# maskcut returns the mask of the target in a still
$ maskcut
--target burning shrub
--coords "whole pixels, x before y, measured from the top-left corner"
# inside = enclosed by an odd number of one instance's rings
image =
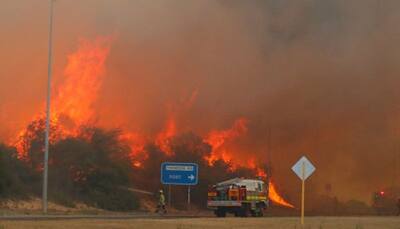
[[[129,157],[129,147],[125,146],[118,140],[120,132],[117,130],[111,130],[107,131],[102,129],[91,127],[83,127],[78,136],[61,140],[53,146],[53,153],[51,154],[50,173],[50,185],[54,190],[53,194],[62,191],[70,195],[91,205],[110,210],[130,210],[138,207],[138,203],[133,194],[124,190],[121,187],[130,185],[130,177],[133,172]]]
[[[120,187],[124,186],[129,186],[133,172],[129,156],[130,149],[119,140],[120,130],[106,130],[90,126],[84,126],[80,127],[78,134],[74,136],[65,136],[59,135],[55,126],[52,126],[52,132],[49,159],[49,199],[68,206],[72,206],[74,201],[83,201],[87,204],[110,210],[128,210],[138,208],[138,202],[133,194]],[[39,119],[32,122],[21,137],[24,153],[18,155],[24,155],[19,162],[27,165],[32,172],[32,176],[41,177],[43,165],[44,126],[45,126],[43,119]],[[41,178],[34,185],[34,193],[39,194],[41,191]]]
[[[141,149],[146,157],[140,159],[129,144],[122,136],[120,130],[108,130],[90,126],[82,126],[72,135],[64,135],[57,125],[51,125],[49,165],[49,195],[52,200],[65,205],[72,205],[75,200],[83,201],[90,205],[112,210],[130,210],[138,207],[138,202],[134,196],[123,187],[133,186],[142,189],[155,191],[160,188],[160,169],[161,163],[166,161],[183,162],[193,162],[199,164],[199,185],[192,189],[192,202],[199,206],[205,206],[208,186],[233,177],[253,177],[260,172],[254,168],[261,168],[254,163],[253,167],[245,168],[219,157],[214,158],[212,163],[208,160],[213,152],[212,146],[200,136],[190,132],[177,135],[164,139],[164,144],[160,145],[157,141],[149,141]],[[43,119],[37,119],[31,123],[21,136],[19,147],[19,158],[29,166],[35,175],[41,177],[43,163],[44,123]],[[175,207],[184,207],[186,202],[186,187],[174,187],[173,198]],[[41,190],[39,181],[35,185],[35,193],[39,194]],[[137,159],[140,164],[131,163]]]
[[[247,134],[249,120],[245,117],[240,117],[233,122],[232,126],[225,129],[211,129],[208,133],[201,137],[191,133],[183,133],[178,119],[183,111],[191,107],[197,95],[197,88],[189,98],[180,99],[179,102],[167,102],[167,113],[164,127],[157,132],[151,131],[147,133],[136,132],[138,126],[132,126],[121,135],[114,131],[107,131],[91,127],[81,128],[88,123],[95,123],[99,117],[95,108],[106,73],[106,62],[115,36],[100,36],[93,40],[81,39],[76,50],[68,55],[66,64],[63,74],[59,76],[62,83],[53,89],[50,118],[50,136],[49,181],[50,189],[53,189],[64,203],[71,203],[68,196],[90,197],[95,195],[92,192],[110,193],[118,187],[129,185],[130,175],[136,186],[149,189],[155,189],[159,187],[159,170],[161,161],[184,161],[197,162],[200,166],[200,188],[193,193],[196,202],[203,204],[207,185],[235,176],[249,176],[266,174],[255,162],[255,158],[244,161],[235,156],[238,152],[229,150],[230,146],[234,140]],[[25,129],[19,132],[17,141],[12,143],[18,149],[19,157],[27,163],[40,176],[43,168],[44,134],[44,115],[40,113],[32,117],[33,122]],[[282,198],[275,192],[276,196],[271,196],[273,201],[280,203]],[[104,126],[113,127],[117,122],[103,122]],[[241,165],[247,168],[242,170]],[[129,147],[122,142],[128,143]]]
[[[207,195],[208,186],[227,179],[238,176],[254,176],[254,171],[244,168],[239,167],[233,171],[230,164],[222,160],[215,160],[212,166],[206,159],[211,152],[211,146],[203,141],[201,137],[193,133],[184,133],[169,139],[169,148],[172,153],[166,153],[162,151],[162,148],[153,143],[148,144],[145,149],[148,154],[147,159],[143,162],[141,167],[135,168],[135,172],[133,178],[133,185],[140,188],[154,191],[160,188],[160,171],[161,163],[166,161],[177,162],[192,162],[199,164],[199,185],[193,188],[191,194],[192,202],[199,207],[205,207]],[[172,203],[174,207],[183,209],[186,208],[187,194],[187,187],[183,186],[174,186],[172,192]]]

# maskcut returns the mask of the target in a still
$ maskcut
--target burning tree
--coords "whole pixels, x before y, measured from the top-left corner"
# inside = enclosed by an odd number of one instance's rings
[[[100,199],[104,198],[115,197],[112,188],[132,185],[154,190],[159,187],[159,169],[162,161],[184,161],[197,162],[200,166],[200,182],[199,189],[194,190],[194,202],[201,204],[206,197],[205,193],[208,185],[235,176],[267,176],[261,165],[256,163],[255,157],[245,161],[236,160],[226,145],[247,133],[249,120],[244,117],[237,119],[230,128],[223,130],[212,130],[204,136],[199,136],[194,133],[180,132],[176,117],[176,112],[173,107],[169,106],[164,127],[159,132],[152,135],[148,135],[127,130],[117,131],[112,128],[98,127],[96,113],[93,105],[97,99],[105,74],[105,64],[111,48],[113,37],[99,37],[92,41],[81,39],[77,51],[68,56],[68,63],[64,71],[63,83],[54,92],[51,116],[51,152],[49,160],[50,170],[50,184],[54,184],[54,189],[62,189],[71,195],[75,195],[81,198],[97,195],[95,204],[102,206]],[[18,158],[30,164],[31,168],[38,172],[42,170],[44,115],[36,115],[26,129],[20,131],[14,144],[18,151]],[[270,183],[271,190],[270,197],[275,203],[289,207],[294,207],[278,194],[274,184]],[[182,106],[187,107],[193,103],[195,96],[191,95],[188,101],[184,101]],[[106,204],[102,207],[114,209]],[[131,198],[132,206],[135,201]],[[121,208],[128,209],[127,205]]]

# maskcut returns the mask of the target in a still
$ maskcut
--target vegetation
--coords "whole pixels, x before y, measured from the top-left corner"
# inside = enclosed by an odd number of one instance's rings
[[[93,127],[82,127],[77,137],[59,138],[52,137],[49,159],[49,200],[68,206],[73,206],[76,201],[83,202],[91,206],[109,210],[127,211],[140,207],[138,201],[134,194],[128,191],[124,187],[130,186],[133,170],[129,158],[129,147],[119,142],[119,130],[105,130]],[[2,145],[0,149],[0,198],[14,197],[18,194],[26,196],[41,195],[41,182],[43,167],[43,122],[39,120],[32,123],[23,137],[23,146],[28,155],[21,159],[17,159],[17,154],[15,149]],[[53,126],[54,133],[59,133]]]
[[[97,128],[86,127],[81,130],[79,137],[63,139],[56,143],[52,148],[49,178],[50,187],[53,189],[51,193],[66,193],[68,197],[80,200],[90,205],[109,210],[130,210],[138,208],[138,201],[132,193],[121,187],[130,186],[131,177],[133,172],[129,157],[129,148],[121,143],[118,139],[119,135],[119,131],[115,130],[108,131]]]
[[[254,171],[244,168],[238,168],[232,172],[230,163],[219,160],[210,165],[204,158],[210,155],[211,147],[204,142],[202,138],[192,133],[185,133],[174,137],[169,140],[169,144],[172,154],[163,153],[155,144],[150,143],[145,147],[146,157],[140,168],[132,166],[130,155],[131,149],[121,139],[119,130],[108,130],[90,126],[83,126],[74,137],[62,137],[62,132],[52,125],[52,130],[49,161],[49,200],[72,208],[76,202],[83,202],[90,206],[115,211],[127,211],[139,208],[139,202],[136,196],[127,188],[132,187],[156,193],[160,188],[167,192],[168,188],[160,183],[160,164],[165,161],[182,162],[196,162],[199,166],[199,185],[191,189],[191,202],[199,207],[205,207],[208,186],[233,177],[254,177]],[[38,120],[31,123],[22,137],[22,145],[26,155],[18,160],[16,149],[5,145],[0,145],[0,199],[13,198],[25,198],[31,196],[40,196],[42,189],[42,180],[44,133],[44,120]],[[359,201],[340,202],[334,197],[314,195],[314,205],[310,206],[309,213],[313,215],[363,214],[373,214],[370,207]],[[186,209],[187,195],[187,186],[172,186],[172,203],[175,208]]]
[[[192,133],[185,133],[172,138],[170,144],[171,150],[174,154],[168,156],[153,144],[148,145],[146,151],[149,153],[148,158],[143,164],[143,168],[136,169],[134,177],[134,183],[137,187],[142,188],[156,192],[160,188],[164,189],[165,192],[169,187],[160,185],[160,169],[161,163],[165,161],[182,162],[193,162],[199,164],[199,182],[197,186],[191,189],[191,197],[192,203],[200,207],[205,207],[207,199],[207,194],[208,186],[227,179],[238,176],[246,176],[250,177],[254,176],[254,171],[249,169],[241,168],[235,171],[230,171],[230,165],[220,160],[216,161],[213,165],[209,165],[203,157],[211,154],[211,147],[202,140],[202,138]],[[187,186],[172,186],[172,204],[179,209],[187,209]]]
[[[160,183],[160,164],[165,161],[186,162],[194,162],[199,164],[199,185],[192,189],[192,202],[200,206],[204,206],[208,185],[236,176],[251,176],[253,171],[246,169],[239,169],[234,172],[230,171],[230,165],[222,161],[216,161],[212,167],[204,160],[204,156],[209,155],[212,148],[198,136],[192,133],[183,134],[171,139],[170,144],[171,149],[174,154],[168,156],[155,145],[150,143],[146,146],[147,158],[140,169],[131,165],[131,161],[129,157],[130,147],[119,140],[120,130],[107,130],[90,126],[81,127],[78,136],[63,138],[62,131],[51,125],[52,130],[49,160],[49,199],[63,205],[72,207],[76,201],[83,202],[91,206],[109,210],[125,211],[139,208],[138,200],[132,192],[128,191],[127,186],[157,192],[158,189],[163,188]],[[43,163],[44,121],[40,119],[31,123],[22,137],[22,145],[26,155],[21,160],[17,158],[16,149],[2,145],[0,149],[0,197],[7,198],[18,193],[28,195],[40,195]],[[174,206],[178,208],[186,208],[187,188],[175,186],[172,194]]]
[[[0,144],[0,198],[23,198],[27,197],[26,190],[31,191],[29,186],[36,178],[29,168],[21,161],[17,159],[16,149],[8,147],[4,144]]]

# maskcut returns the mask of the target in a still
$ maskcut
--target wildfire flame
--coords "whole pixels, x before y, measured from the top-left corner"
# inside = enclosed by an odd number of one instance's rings
[[[232,156],[226,148],[224,147],[226,142],[233,140],[238,137],[247,133],[248,127],[247,129],[248,120],[245,118],[238,118],[234,123],[232,127],[226,130],[214,130],[210,132],[207,136],[204,141],[212,146],[212,151],[210,156],[203,158],[210,164],[208,165],[213,165],[215,161],[220,159],[231,164],[231,169],[235,170],[237,166],[243,166],[255,170],[256,176],[263,178],[265,180],[267,180],[268,174],[262,169],[257,166],[255,158],[251,158],[244,163],[236,160],[233,160]],[[279,205],[291,208],[294,208],[294,206],[286,201],[283,197],[280,196],[276,189],[275,184],[269,181],[269,196],[270,200]]]
[[[148,156],[145,151],[145,145],[147,141],[144,137],[138,133],[125,131],[125,132],[120,135],[120,140],[125,142],[129,145],[130,149],[130,155],[129,155],[133,166],[138,168],[142,168],[142,162],[148,158]]]
[[[109,54],[112,38],[110,37],[99,37],[92,42],[85,39],[80,39],[78,50],[67,57],[68,63],[64,71],[64,75],[65,81],[57,92],[57,96],[52,104],[52,116],[59,119],[63,118],[68,119],[63,122],[63,126],[66,126],[66,122],[70,122],[69,130],[76,130],[76,127],[91,121],[94,116],[93,103],[97,100],[98,92],[101,87],[105,73],[105,62]]]
[[[248,120],[244,118],[240,118],[236,120],[231,128],[226,130],[214,130],[209,133],[206,137],[204,141],[213,147],[210,156],[204,158],[210,164],[208,165],[213,165],[216,160],[221,159],[226,162],[231,162],[232,158],[224,146],[227,141],[230,141],[246,133],[248,129],[247,128],[247,124]]]
[[[295,206],[287,202],[284,198],[280,196],[276,189],[275,184],[270,181],[269,184],[269,198],[275,203],[286,207],[293,208]]]
[[[92,41],[85,39],[80,39],[77,51],[71,54],[67,58],[68,62],[64,71],[62,84],[55,91],[51,106],[51,124],[61,130],[61,137],[76,136],[79,132],[79,126],[95,121],[95,112],[93,105],[96,100],[105,75],[105,63],[109,54],[113,37],[99,37]],[[203,141],[212,147],[211,155],[204,158],[211,167],[218,160],[222,160],[230,164],[232,170],[236,170],[236,166],[244,166],[254,170],[258,176],[267,177],[265,171],[257,167],[254,158],[249,160],[245,164],[234,160],[233,154],[227,149],[226,144],[247,133],[248,129],[248,120],[242,117],[236,120],[233,124],[231,128],[224,130],[212,130],[205,136]],[[176,113],[169,109],[167,114],[167,118],[163,129],[152,139],[141,134],[130,131],[125,131],[120,137],[120,141],[126,141],[131,149],[131,154],[132,166],[142,168],[143,162],[148,158],[144,147],[148,141],[154,142],[161,150],[168,155],[173,155],[170,145],[170,141],[177,133]],[[27,152],[22,138],[28,134],[26,128],[18,133],[18,140],[14,143],[19,153],[19,158],[27,158]],[[283,206],[290,207],[294,207],[282,198],[278,193],[274,184],[270,182],[270,186],[269,196],[272,201]],[[198,93],[196,89],[188,101],[182,105],[190,109]],[[33,120],[44,120],[44,114],[34,116]]]
[[[155,143],[162,151],[168,155],[172,155],[173,153],[171,150],[170,146],[170,142],[171,138],[175,136],[177,132],[176,123],[174,115],[172,111],[168,111],[168,117],[166,121],[165,126],[163,130],[157,134],[155,141]]]
[[[61,137],[74,136],[78,133],[78,127],[91,121],[94,115],[93,103],[96,101],[99,90],[103,81],[105,70],[105,62],[110,50],[112,37],[97,37],[93,42],[86,39],[79,40],[78,50],[68,56],[68,62],[64,72],[64,82],[52,97],[50,122],[52,126],[56,126],[61,133]],[[24,141],[24,137],[28,134],[26,129],[22,129],[17,136],[17,140],[12,140],[18,152],[18,156],[21,160],[27,157],[27,150]],[[33,121],[38,120],[45,120],[44,114],[39,114],[32,119]]]

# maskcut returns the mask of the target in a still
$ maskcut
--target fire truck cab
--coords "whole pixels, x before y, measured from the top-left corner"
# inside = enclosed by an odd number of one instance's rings
[[[246,217],[250,215],[255,217],[259,216],[263,216],[263,211],[267,208],[269,203],[268,196],[268,192],[269,188],[267,184],[261,180],[255,179],[234,178],[229,180],[218,183],[210,187],[208,191],[208,195],[207,208],[214,210],[214,214],[218,217],[225,217],[227,213],[233,213],[237,217]]]

